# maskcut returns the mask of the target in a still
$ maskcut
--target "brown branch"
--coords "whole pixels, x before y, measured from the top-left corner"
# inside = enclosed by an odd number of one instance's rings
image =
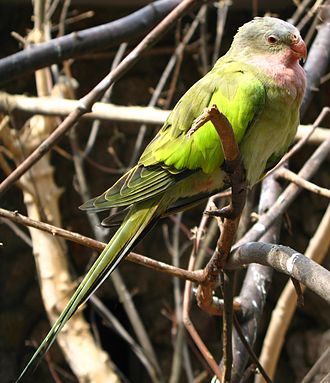
[[[193,340],[196,345],[213,372],[221,382],[222,379],[222,373],[217,363],[212,355],[199,335],[189,316],[191,301],[192,282],[188,279],[185,284],[183,304],[183,321],[186,328]],[[191,273],[194,268],[196,258],[195,251],[193,251],[190,258],[188,268]]]
[[[17,212],[13,212],[0,208],[0,217],[8,219],[19,224],[35,228],[49,233],[54,236],[57,236],[96,250],[101,251],[105,248],[106,244],[80,234],[63,229],[52,225],[31,219]],[[194,271],[192,272],[169,265],[165,263],[154,260],[133,252],[131,252],[125,259],[137,264],[183,279],[197,283],[201,283],[203,275],[201,270]]]
[[[283,167],[282,167],[276,171],[276,176],[283,178],[305,189],[314,193],[325,197],[330,198],[330,190],[319,186],[300,177],[296,174],[288,169]]]
[[[110,86],[127,72],[138,60],[144,51],[156,43],[161,36],[168,31],[173,24],[191,8],[201,2],[194,0],[186,0],[182,2],[167,16],[149,33],[125,59],[87,94],[80,101],[78,108],[68,115],[66,119],[58,126],[48,138],[17,167],[14,172],[3,181],[0,185],[0,196],[42,157],[77,123],[82,115],[91,111],[93,104],[102,97],[104,93]]]

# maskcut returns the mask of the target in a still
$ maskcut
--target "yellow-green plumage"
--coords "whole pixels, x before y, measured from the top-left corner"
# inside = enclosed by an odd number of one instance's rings
[[[240,28],[229,51],[215,65],[211,71],[187,91],[175,107],[162,128],[143,153],[137,165],[127,173],[114,185],[100,196],[85,203],[81,208],[85,210],[101,211],[115,207],[124,208],[123,212],[118,214],[113,218],[116,223],[123,217],[123,223],[88,272],[64,310],[21,374],[19,380],[36,359],[48,349],[54,341],[58,333],[78,308],[114,269],[122,259],[160,217],[173,211],[183,209],[229,186],[226,175],[221,168],[224,160],[219,137],[211,123],[207,123],[190,137],[186,135],[195,119],[210,105],[216,104],[219,110],[226,115],[233,128],[236,140],[239,144],[249,184],[252,185],[259,180],[266,168],[283,155],[294,137],[299,120],[299,108],[305,88],[305,76],[297,60],[306,54],[305,47],[296,28],[280,19],[266,17],[256,19]],[[104,223],[112,224],[110,216]]]

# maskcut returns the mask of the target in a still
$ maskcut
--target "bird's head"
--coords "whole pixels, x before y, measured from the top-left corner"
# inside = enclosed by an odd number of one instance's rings
[[[291,24],[280,19],[272,17],[256,17],[256,18],[240,27],[236,35],[235,35],[232,47],[236,52],[240,51],[247,54],[251,52],[251,54],[277,54],[282,53],[292,60],[306,59],[307,53],[307,49],[305,43],[301,37],[298,29]]]

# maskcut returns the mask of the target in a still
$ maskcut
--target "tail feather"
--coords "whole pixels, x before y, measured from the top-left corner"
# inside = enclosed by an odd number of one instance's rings
[[[92,266],[76,290],[61,314],[32,357],[16,381],[18,383],[28,370],[47,352],[66,323],[77,310],[104,281],[118,265],[124,256],[127,255],[134,245],[145,233],[159,215],[159,196],[158,198],[143,202],[133,207],[126,217],[122,224]]]

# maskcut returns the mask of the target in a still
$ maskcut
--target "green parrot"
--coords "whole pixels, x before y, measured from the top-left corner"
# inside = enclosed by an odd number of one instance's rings
[[[145,149],[136,165],[100,196],[86,202],[80,208],[89,211],[102,211],[115,207],[123,209],[117,214],[104,220],[103,225],[111,225],[122,219],[121,225],[86,275],[61,314],[17,380],[20,380],[32,363],[48,350],[67,321],[111,273],[160,217],[195,205],[200,201],[230,186],[228,178],[222,167],[224,158],[219,137],[211,122],[207,122],[191,136],[187,134],[194,120],[208,107],[215,104],[230,122],[240,149],[249,186],[255,184],[263,175],[266,169],[275,164],[287,150],[295,135],[299,120],[299,110],[305,89],[305,73],[299,63],[300,58],[306,58],[306,46],[297,29],[293,25],[276,18],[264,17],[255,19],[240,27],[228,52],[216,62],[212,70],[190,88],[179,101],[158,133]]]

